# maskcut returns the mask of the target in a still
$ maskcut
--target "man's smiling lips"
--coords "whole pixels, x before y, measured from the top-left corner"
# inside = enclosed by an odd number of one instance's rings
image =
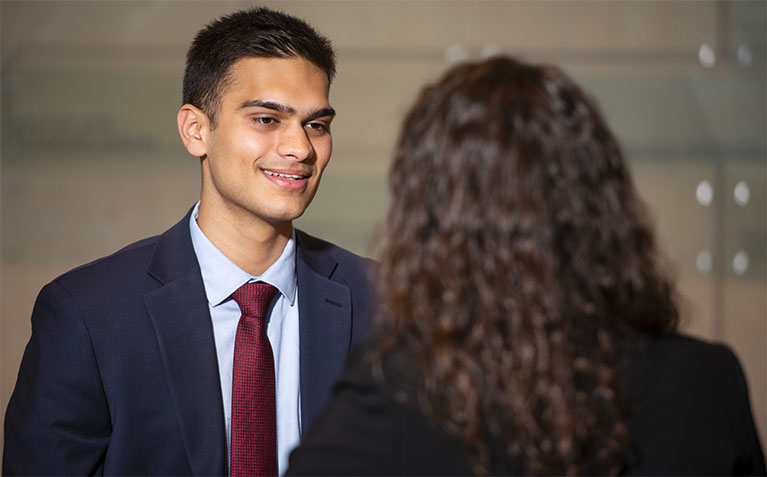
[[[282,187],[293,189],[298,189],[303,187],[306,183],[311,174],[307,172],[298,170],[261,169],[264,175],[273,182]]]

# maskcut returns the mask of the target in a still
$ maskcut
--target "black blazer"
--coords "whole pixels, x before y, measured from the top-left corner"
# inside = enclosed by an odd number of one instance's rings
[[[28,474],[226,475],[227,453],[223,407],[212,325],[200,270],[191,241],[188,215],[161,236],[145,239],[108,256],[64,274],[42,288],[32,314],[32,336],[24,354],[16,386],[6,412],[3,475]],[[302,428],[307,429],[328,397],[332,384],[341,372],[352,342],[368,333],[372,291],[367,275],[372,262],[297,230],[297,278],[299,289],[300,376]]]
[[[626,451],[625,475],[765,475],[765,462],[751,413],[746,382],[736,358],[728,348],[672,334],[661,339],[650,339],[628,366],[628,386],[630,447]],[[374,376],[364,349],[371,344],[367,343],[353,351],[343,377],[335,387],[329,403],[301,444],[291,455],[288,475],[468,475],[472,473],[460,443],[439,426],[429,422],[415,406],[402,404],[391,397],[391,393],[404,391],[408,402],[414,402],[418,372],[416,364],[405,352],[395,352],[386,359],[383,369],[389,389],[384,391]],[[507,456],[501,442],[491,444],[491,470],[497,475],[519,475],[524,473],[520,463]]]

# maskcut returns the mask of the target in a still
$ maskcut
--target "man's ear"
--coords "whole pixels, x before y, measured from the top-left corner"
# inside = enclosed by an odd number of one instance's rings
[[[177,123],[180,137],[189,154],[196,157],[204,157],[207,153],[207,142],[209,130],[209,120],[206,114],[196,107],[190,104],[184,104],[177,113]]]

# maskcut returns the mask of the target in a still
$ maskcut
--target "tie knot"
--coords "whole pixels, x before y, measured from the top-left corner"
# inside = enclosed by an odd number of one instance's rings
[[[278,292],[277,288],[269,284],[262,282],[246,283],[236,290],[232,295],[233,298],[238,305],[243,316],[248,316],[261,318],[265,318],[271,303]]]

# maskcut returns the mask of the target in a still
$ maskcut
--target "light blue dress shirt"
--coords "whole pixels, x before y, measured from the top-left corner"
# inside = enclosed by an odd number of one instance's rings
[[[242,270],[219,251],[200,229],[196,221],[199,210],[199,201],[191,214],[190,229],[194,250],[200,265],[214,332],[225,418],[227,442],[230,457],[231,433],[231,407],[233,360],[236,331],[241,312],[230,295],[244,283],[260,281],[274,285],[280,292],[274,300],[267,321],[267,335],[273,350],[275,368],[278,469],[281,476],[286,471],[290,452],[299,444],[301,433],[299,354],[298,291],[296,275],[296,254],[295,235],[293,231],[280,257],[259,277],[255,277]]]

